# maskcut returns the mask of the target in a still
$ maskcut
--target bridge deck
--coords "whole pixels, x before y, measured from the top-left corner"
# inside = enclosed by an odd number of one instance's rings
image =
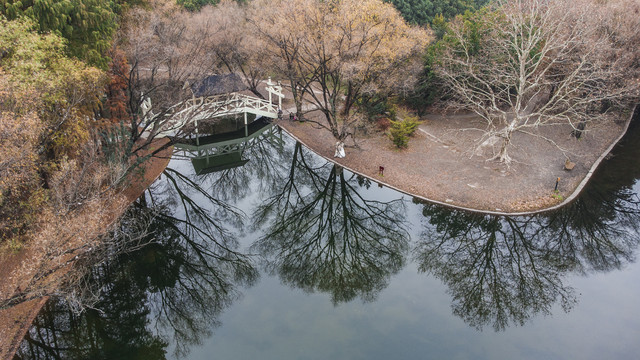
[[[245,136],[245,129],[243,127],[235,131],[198,137],[200,147],[201,146],[225,142],[233,140],[242,139],[246,137],[251,137],[254,133],[263,132],[265,128],[271,124],[271,122],[264,118],[259,118],[247,125],[248,132],[248,136]],[[191,146],[196,146],[196,138],[190,139],[181,139],[177,140],[177,144]]]

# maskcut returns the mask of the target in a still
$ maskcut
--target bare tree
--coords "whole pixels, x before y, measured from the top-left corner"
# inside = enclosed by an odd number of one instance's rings
[[[340,142],[352,134],[358,102],[364,95],[379,92],[385,93],[401,84],[407,76],[405,72],[412,59],[421,52],[428,39],[427,33],[421,29],[409,27],[391,5],[378,0],[326,2],[311,0],[283,1],[269,2],[261,0],[252,2],[253,9],[250,18],[272,55],[277,58],[273,62],[283,75],[289,78],[296,102],[297,112],[301,112],[302,98],[307,99],[324,115],[324,119],[314,122],[332,133]]]
[[[0,293],[0,309],[5,309],[20,303],[45,296],[56,296],[66,298],[76,303],[80,302],[76,296],[78,273],[84,271],[83,266],[78,266],[75,261],[91,253],[101,245],[101,234],[110,224],[113,219],[108,217],[105,213],[120,211],[123,205],[122,199],[108,203],[97,200],[92,201],[81,208],[65,216],[61,216],[48,209],[41,214],[42,229],[33,236],[33,245],[29,254],[29,258],[22,262],[21,267],[8,274],[10,287],[6,293]]]
[[[176,111],[176,106],[192,96],[188,88],[189,82],[211,73],[215,66],[215,60],[209,54],[210,39],[220,30],[211,19],[184,11],[174,4],[159,2],[151,2],[152,11],[139,8],[131,11],[126,19],[123,34],[127,40],[122,46],[127,56],[130,67],[126,73],[116,74],[127,80],[128,110],[131,116],[129,125],[131,141],[138,143],[131,149],[134,153],[148,145],[155,137],[169,126],[172,120],[171,115]],[[158,147],[155,153],[163,149]]]
[[[225,0],[214,6],[207,6],[199,13],[194,15],[193,20],[208,27],[212,26],[216,35],[207,38],[207,56],[216,61],[215,66],[220,71],[240,74],[251,92],[262,99],[264,97],[258,90],[258,85],[266,78],[267,68],[264,58],[264,48],[260,41],[250,29],[251,25],[248,21],[245,7],[232,0]]]
[[[298,117],[303,115],[304,78],[305,74],[298,61],[302,44],[307,41],[308,35],[299,19],[300,13],[299,9],[315,10],[314,0],[289,2],[280,1],[276,4],[270,4],[265,1],[253,2],[247,10],[247,19],[252,26],[255,41],[261,40],[260,44],[264,49],[265,58],[269,63],[270,67],[289,81],[290,88]]]
[[[499,142],[498,150],[493,158],[507,164],[511,162],[509,151],[513,134],[517,132],[539,136],[534,130],[544,125],[570,124],[575,130],[605,115],[616,104],[624,106],[625,102],[637,95],[638,81],[624,75],[630,68],[628,56],[622,56],[630,51],[616,41],[613,27],[614,9],[610,2],[600,3],[588,0],[580,1],[578,6],[572,1],[504,0],[498,2],[495,9],[457,18],[452,22],[442,42],[442,49],[436,70],[451,91],[450,104],[459,109],[471,110],[487,122],[479,142],[480,146]],[[638,29],[637,16],[633,26]]]

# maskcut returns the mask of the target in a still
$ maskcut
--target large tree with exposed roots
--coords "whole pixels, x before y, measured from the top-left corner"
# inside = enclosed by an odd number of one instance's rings
[[[639,84],[636,77],[638,72],[637,57],[627,50],[637,43],[640,24],[636,16],[630,16],[640,5],[622,0],[603,3],[590,0],[573,1],[513,0],[497,1],[494,8],[460,16],[450,23],[444,38],[440,43],[436,71],[450,91],[449,104],[459,109],[471,110],[485,120],[487,125],[478,141],[478,145],[496,144],[493,159],[509,164],[512,159],[509,154],[513,134],[518,132],[541,137],[536,129],[544,125],[570,124],[574,129],[581,128],[598,119],[607,119],[608,113],[626,106],[636,98]]]

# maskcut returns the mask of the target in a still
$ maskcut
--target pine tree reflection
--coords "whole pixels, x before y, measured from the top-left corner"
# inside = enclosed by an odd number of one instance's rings
[[[88,280],[94,284],[94,290],[101,290],[100,300],[96,305],[97,309],[88,309],[79,314],[71,309],[65,301],[56,299],[48,302],[35,320],[30,331],[25,338],[17,355],[16,359],[144,359],[164,359],[167,345],[159,334],[154,334],[148,329],[150,309],[146,302],[147,297],[145,285],[135,272],[128,257],[140,255],[136,252],[105,263],[93,271]]]
[[[364,199],[358,192],[358,176],[347,176],[341,167],[323,162],[315,164],[314,157],[307,157],[299,142],[295,147],[288,175],[278,192],[261,205],[254,214],[258,226],[266,224],[265,234],[252,246],[265,257],[267,266],[271,273],[277,273],[285,283],[309,292],[318,291],[330,293],[334,304],[350,301],[357,296],[366,301],[373,300],[381,290],[387,286],[389,278],[403,267],[408,243],[405,219],[405,205],[401,199],[385,202]]]

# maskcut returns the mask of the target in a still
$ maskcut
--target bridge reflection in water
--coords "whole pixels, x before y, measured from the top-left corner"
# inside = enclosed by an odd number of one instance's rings
[[[273,124],[267,118],[259,118],[242,128],[234,131],[219,134],[203,135],[199,135],[194,138],[176,140],[175,148],[177,149],[179,154],[190,158],[195,170],[196,174],[200,175],[242,166],[250,160],[243,158],[244,151],[263,141],[268,141],[282,147],[284,143],[280,129]]]

